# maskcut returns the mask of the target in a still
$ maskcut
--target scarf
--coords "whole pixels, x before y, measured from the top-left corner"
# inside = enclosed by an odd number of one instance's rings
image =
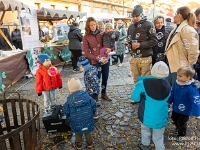
[[[93,35],[96,35],[98,32],[98,30],[93,31],[89,32]]]
[[[180,81],[176,80],[177,84],[182,86],[187,85],[189,85],[194,82],[194,79],[193,79],[183,82],[178,82]]]

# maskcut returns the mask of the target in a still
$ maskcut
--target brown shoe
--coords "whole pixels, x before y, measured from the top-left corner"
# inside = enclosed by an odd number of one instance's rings
[[[113,101],[105,94],[107,93],[102,93],[101,96],[101,98],[107,101]]]

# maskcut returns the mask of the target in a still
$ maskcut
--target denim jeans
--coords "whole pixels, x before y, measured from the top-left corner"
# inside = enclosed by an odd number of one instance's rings
[[[102,88],[101,93],[106,93],[107,82],[109,74],[109,64],[110,66],[109,60],[107,63],[102,65],[103,64],[97,63],[99,64],[95,64],[92,66],[96,66],[98,70],[98,75],[97,75],[100,80],[101,76],[102,74],[102,79],[101,88],[101,90]]]

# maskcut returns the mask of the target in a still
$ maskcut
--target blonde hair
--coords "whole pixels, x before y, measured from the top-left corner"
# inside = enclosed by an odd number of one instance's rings
[[[184,20],[187,20],[188,24],[193,27],[196,28],[196,18],[195,14],[191,12],[190,8],[186,6],[184,6],[179,8],[178,8],[176,13],[179,14],[181,14]]]
[[[187,66],[186,66],[179,68],[177,71],[177,73],[180,73],[186,76],[191,78],[192,79],[193,78],[195,74],[195,70],[191,67]]]
[[[105,30],[109,27],[113,28],[111,23],[105,23]]]
[[[97,24],[99,29],[104,31],[105,29],[105,25],[102,21],[98,21]]]

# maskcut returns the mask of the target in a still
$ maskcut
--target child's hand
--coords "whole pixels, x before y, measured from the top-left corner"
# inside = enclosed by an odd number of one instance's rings
[[[107,54],[111,52],[111,48],[106,48],[107,51],[106,52]]]
[[[94,92],[92,91],[94,90],[90,89],[91,92]]]

